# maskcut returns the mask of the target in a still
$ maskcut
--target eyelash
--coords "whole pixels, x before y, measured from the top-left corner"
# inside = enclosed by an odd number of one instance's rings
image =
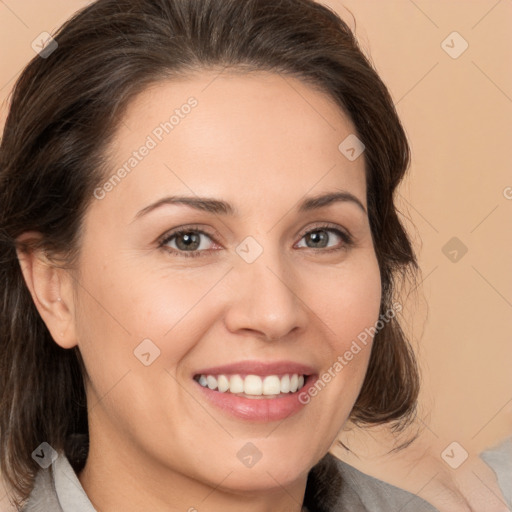
[[[172,249],[164,246],[174,238],[184,234],[195,233],[202,234],[208,237],[215,243],[217,243],[213,236],[196,226],[188,226],[186,227],[178,228],[171,232],[166,234],[159,242],[158,247],[163,249],[171,254],[186,257],[200,257],[206,255],[203,253],[208,253],[212,250],[203,250],[185,251]],[[340,229],[329,224],[323,224],[310,229],[303,233],[300,238],[301,240],[308,234],[323,230],[333,232],[343,240],[343,246],[327,248],[322,249],[306,248],[314,251],[319,250],[329,253],[348,249],[354,245],[354,241],[351,235],[347,232],[340,230]]]

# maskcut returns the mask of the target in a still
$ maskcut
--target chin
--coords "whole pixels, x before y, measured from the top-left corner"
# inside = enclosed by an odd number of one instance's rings
[[[287,488],[306,479],[308,473],[311,468],[302,466],[293,465],[283,459],[280,463],[272,461],[264,465],[262,461],[251,468],[238,468],[233,470],[222,486],[230,489],[232,492],[246,495],[272,492],[272,490],[281,491],[283,487]]]

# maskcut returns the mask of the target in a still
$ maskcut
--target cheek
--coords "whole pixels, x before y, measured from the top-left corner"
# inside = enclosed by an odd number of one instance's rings
[[[130,265],[125,261],[108,259],[108,263],[102,263],[92,255],[83,270],[80,282],[87,283],[87,288],[78,286],[77,317],[77,327],[80,349],[91,377],[98,375],[98,385],[107,389],[125,370],[140,372],[141,364],[139,347],[149,348],[151,361],[158,354],[154,367],[172,368],[193,349],[204,332],[214,321],[216,311],[214,305],[209,301],[208,292],[220,278],[213,272],[193,276],[189,273],[181,275],[177,273],[170,275],[166,272],[149,270],[141,265]]]
[[[318,276],[308,295],[309,302],[320,320],[319,324],[325,334],[325,341],[323,359],[325,363],[313,396],[321,393],[328,403],[337,405],[330,408],[334,425],[342,423],[349,414],[364,380],[371,352],[374,330],[379,318],[381,298],[381,288],[380,273],[377,261],[373,253],[368,253],[368,257],[354,259],[350,264],[336,272],[331,272]],[[328,387],[328,392],[322,391]]]
[[[339,271],[326,273],[317,281],[308,294],[315,311],[324,322],[327,330],[331,335],[331,347],[339,354],[348,349],[352,340],[356,340],[360,334],[365,333],[370,327],[374,326],[379,317],[381,298],[381,288],[380,273],[377,261],[373,254],[369,254],[366,258],[358,258]],[[359,337],[364,338],[364,334]]]

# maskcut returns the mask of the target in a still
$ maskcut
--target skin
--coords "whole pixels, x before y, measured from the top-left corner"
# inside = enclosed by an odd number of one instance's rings
[[[381,295],[380,277],[367,214],[353,201],[338,202],[306,213],[297,212],[297,201],[326,192],[348,191],[366,207],[364,156],[350,162],[337,147],[355,128],[328,96],[295,79],[263,72],[242,74],[209,71],[179,81],[163,82],[145,91],[130,104],[108,154],[110,177],[144,142],[150,133],[193,95],[199,104],[119,183],[100,200],[93,198],[85,215],[78,260],[72,270],[60,269],[37,253],[23,261],[24,274],[38,308],[56,342],[66,349],[79,345],[88,373],[87,390],[91,444],[87,465],[78,477],[93,504],[102,512],[150,510],[249,511],[300,511],[308,472],[330,448],[347,419],[360,390],[367,369],[371,341],[299,413],[279,422],[254,422],[236,418],[209,403],[191,377],[198,369],[246,360],[270,361],[285,360],[311,365],[319,375],[328,370],[363,330],[378,321]],[[184,205],[166,205],[136,218],[138,212],[169,195],[206,196],[230,202],[239,212],[238,217],[195,210]],[[201,257],[176,255],[178,239],[160,248],[158,239],[175,227],[192,225],[209,233],[201,236]],[[326,222],[353,235],[353,245],[348,245],[333,231],[323,229],[329,240],[317,247],[304,235]],[[134,356],[134,349],[148,337],[160,349],[160,356],[147,367]],[[253,263],[247,263],[235,250],[248,235],[254,238],[264,251]],[[236,453],[250,441],[263,455],[252,468],[244,467]]]

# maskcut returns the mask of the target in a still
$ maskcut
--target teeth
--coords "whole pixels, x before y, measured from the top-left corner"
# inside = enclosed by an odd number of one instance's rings
[[[253,375],[248,375],[244,381],[244,393],[250,395],[263,395],[263,384],[262,380],[259,376]]]
[[[218,386],[218,391],[222,392],[226,392],[229,388],[230,384],[228,378],[224,375],[219,375],[217,380]]]
[[[263,381],[262,390],[263,395],[275,395],[281,393],[280,384],[280,379],[276,376],[266,376]]]
[[[234,394],[243,394],[254,396],[274,396],[283,393],[294,393],[303,387],[305,382],[305,376],[297,374],[287,374],[281,377],[276,375],[272,375],[261,377],[257,375],[248,375],[244,378],[237,374],[229,376],[221,374],[216,376],[208,375],[200,375],[198,379],[199,384],[212,390],[217,390],[222,393],[227,392]]]
[[[215,377],[208,375],[206,379],[208,388],[213,389],[211,390],[217,389],[217,380]]]
[[[298,376],[297,374],[293,374],[290,379],[290,392],[296,392],[298,387]]]
[[[229,392],[234,393],[243,393],[244,391],[244,380],[238,375],[232,375],[229,381],[230,385],[229,388]]]
[[[280,387],[280,391],[283,393],[289,393],[290,391],[290,379],[289,375],[285,375],[285,376],[281,378]]]

